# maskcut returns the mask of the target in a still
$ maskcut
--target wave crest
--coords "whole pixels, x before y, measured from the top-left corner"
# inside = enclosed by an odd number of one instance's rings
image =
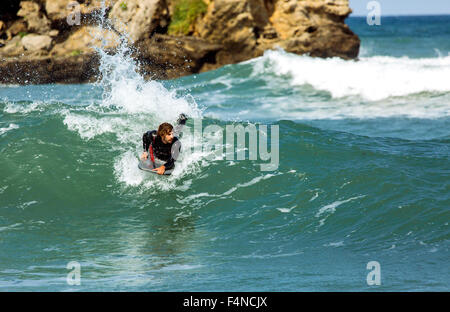
[[[349,61],[338,58],[323,59],[297,55],[278,50],[273,51],[266,51],[263,57],[254,60],[253,76],[267,75],[268,72],[276,76],[288,76],[289,82],[292,86],[310,85],[316,89],[329,92],[333,98],[340,98],[350,96],[358,96],[370,101],[376,101],[395,96],[403,96],[425,92],[450,92],[450,85],[447,80],[450,75],[450,56],[434,58],[427,58],[413,59],[406,57],[399,58],[384,56],[363,57],[358,60]]]

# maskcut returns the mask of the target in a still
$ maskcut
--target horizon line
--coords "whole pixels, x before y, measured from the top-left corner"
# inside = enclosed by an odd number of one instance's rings
[[[381,14],[382,17],[391,17],[406,16],[404,17],[411,16],[450,16],[450,13],[430,13],[426,14],[420,13],[404,14],[400,13],[401,14]],[[351,17],[367,17],[367,14],[363,15],[359,15],[352,13],[348,16]]]

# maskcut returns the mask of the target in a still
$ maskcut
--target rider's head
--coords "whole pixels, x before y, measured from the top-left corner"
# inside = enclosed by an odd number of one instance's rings
[[[160,136],[164,144],[165,143],[172,143],[173,139],[173,127],[171,124],[167,123],[162,123],[159,127],[157,133],[158,136]]]

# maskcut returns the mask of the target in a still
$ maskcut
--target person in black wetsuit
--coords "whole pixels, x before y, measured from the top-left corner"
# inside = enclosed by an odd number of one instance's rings
[[[173,169],[175,166],[175,162],[181,150],[181,143],[176,136],[180,133],[182,128],[185,124],[187,119],[186,115],[181,114],[178,119],[176,128],[174,129],[172,125],[168,123],[162,123],[158,128],[158,130],[151,130],[143,134],[143,147],[144,151],[141,157],[142,160],[146,159],[150,156],[155,168],[151,170],[161,175],[167,170]],[[161,167],[156,168],[155,162],[155,158],[166,162]]]

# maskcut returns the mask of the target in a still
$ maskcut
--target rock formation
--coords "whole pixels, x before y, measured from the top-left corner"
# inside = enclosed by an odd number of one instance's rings
[[[122,33],[127,35],[132,43],[144,39],[149,38],[156,28],[160,26],[164,27],[167,26],[169,18],[167,4],[166,0],[129,0],[125,2],[116,2],[111,11],[108,17],[111,19],[115,29]]]
[[[77,5],[73,6],[73,0],[45,0],[21,1],[17,4],[12,0],[6,0],[6,9],[0,16],[0,83],[33,83],[82,82],[94,80],[98,74],[98,57],[94,49],[107,42],[104,48],[112,52],[124,37],[133,48],[133,56],[138,62],[145,77],[166,79],[214,69],[224,65],[243,61],[262,55],[265,50],[280,47],[289,52],[300,54],[308,54],[314,57],[339,57],[352,60],[358,56],[360,41],[344,22],[351,11],[347,0],[79,0]],[[75,11],[79,12],[78,16],[79,24],[68,23],[69,18],[73,20]],[[97,25],[100,18],[108,28],[102,30]]]

